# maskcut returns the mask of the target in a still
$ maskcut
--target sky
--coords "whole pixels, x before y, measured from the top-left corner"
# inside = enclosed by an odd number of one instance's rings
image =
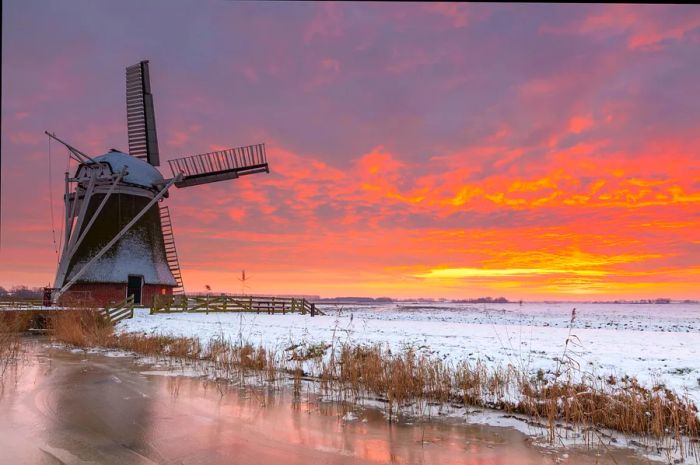
[[[53,280],[57,259],[52,230],[60,233],[66,152],[42,134],[48,129],[90,155],[127,147],[124,95],[124,67],[149,59],[161,160],[265,141],[271,173],[173,191],[168,199],[186,290],[259,293],[460,298],[501,295],[514,300],[580,300],[700,297],[700,6],[642,5],[438,4],[405,3],[253,3],[182,1],[9,1],[3,2],[2,55],[2,188],[0,285],[45,286]]]

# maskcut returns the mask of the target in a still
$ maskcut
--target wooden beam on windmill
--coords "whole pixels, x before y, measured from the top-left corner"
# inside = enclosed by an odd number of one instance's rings
[[[237,178],[241,176],[264,172],[269,173],[264,143],[248,146],[228,149],[180,158],[168,161],[173,176],[182,175],[182,179],[174,184],[177,188],[187,187]]]
[[[144,160],[153,166],[160,166],[153,100],[151,92],[148,61],[146,60],[126,68],[126,97],[129,150],[130,155]]]

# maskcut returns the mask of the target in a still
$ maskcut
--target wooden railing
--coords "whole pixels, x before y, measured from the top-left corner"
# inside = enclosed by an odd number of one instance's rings
[[[164,295],[155,295],[150,313],[154,314],[161,313],[180,313],[184,312],[197,313],[232,312],[275,314],[298,313],[312,316],[324,314],[312,303],[302,298],[232,295],[208,296]]]
[[[31,309],[42,308],[43,304],[42,299],[7,299],[9,300],[2,299],[0,302],[0,311],[31,310]]]
[[[133,318],[134,299],[134,295],[131,295],[123,301],[118,304],[111,306],[107,306],[102,310],[103,314],[111,323],[115,324],[120,321],[127,318]]]
[[[93,308],[83,305],[65,305],[49,307],[43,306],[43,301],[35,299],[0,299],[0,312],[4,311],[11,312],[28,312],[31,314],[38,314],[47,317],[52,314],[58,314],[58,312],[69,310],[74,311],[78,311]],[[134,312],[134,296],[132,295],[123,301],[117,304],[105,306],[104,308],[98,310],[104,317],[112,323],[116,323],[127,318],[133,318]]]

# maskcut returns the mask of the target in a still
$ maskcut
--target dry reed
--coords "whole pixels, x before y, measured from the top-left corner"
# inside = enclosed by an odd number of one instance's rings
[[[0,383],[4,378],[6,373],[12,368],[16,366],[20,358],[22,351],[22,347],[20,337],[20,333],[26,325],[26,322],[21,318],[8,321],[0,318]]]

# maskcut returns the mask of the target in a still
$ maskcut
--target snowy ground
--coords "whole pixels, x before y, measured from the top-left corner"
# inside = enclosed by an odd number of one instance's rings
[[[394,303],[384,305],[328,305],[320,307],[329,315],[321,316],[245,314],[169,314],[149,315],[147,310],[137,310],[134,318],[119,323],[122,330],[199,337],[203,342],[220,335],[235,341],[241,338],[248,342],[282,350],[293,343],[305,342],[314,343],[337,341],[350,341],[356,343],[384,343],[395,349],[411,346],[452,361],[466,360],[513,366],[535,373],[538,369],[551,370],[556,366],[555,357],[561,356],[568,334],[572,308],[577,308],[572,332],[582,344],[573,350],[582,370],[598,375],[635,376],[646,385],[661,381],[682,393],[686,391],[700,406],[700,304],[551,304],[543,303],[505,304]]]

